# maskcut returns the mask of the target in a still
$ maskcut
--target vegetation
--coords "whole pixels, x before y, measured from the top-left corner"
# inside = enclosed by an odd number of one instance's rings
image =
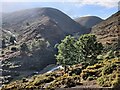
[[[4,38],[2,41],[2,48],[5,48],[6,47],[6,43]]]
[[[7,90],[11,89],[15,90],[26,89],[39,89],[43,88],[47,89],[66,88],[77,87],[75,86],[85,85],[85,82],[89,83],[90,86],[92,81],[96,83],[94,84],[98,87],[104,87],[119,88],[120,86],[120,52],[119,50],[115,51],[111,50],[105,53],[100,54],[103,50],[103,47],[100,42],[99,44],[96,40],[96,38],[95,36],[90,34],[88,34],[80,36],[78,40],[77,41],[74,37],[68,36],[63,40],[61,42],[58,46],[57,44],[58,51],[58,55],[56,55],[57,62],[62,65],[65,66],[64,69],[61,70],[59,69],[50,73],[40,74],[41,75],[36,75],[30,78],[24,78],[21,80],[15,81],[10,83],[10,84],[2,86],[2,90]],[[46,47],[47,47],[48,44],[43,40],[44,41],[40,41],[36,40],[31,44],[33,50],[34,49],[41,49],[42,45]],[[19,49],[23,52],[27,52],[29,49],[27,44],[25,43],[24,43],[20,46],[21,48]]]
[[[102,69],[101,74],[101,75],[97,80],[99,85],[103,86],[104,87],[118,87],[120,83],[120,70],[119,72],[120,66],[120,59],[112,59],[110,60],[106,60],[103,62],[104,66]]]
[[[13,46],[14,45],[16,40],[15,36],[11,36],[10,39],[9,43],[10,42]]]
[[[60,64],[65,65],[71,65],[79,63],[81,63],[77,60],[76,55],[76,49],[75,45],[76,39],[75,41],[74,37],[71,37],[69,34],[69,36],[65,36],[67,37],[63,40],[61,42],[57,47],[58,49],[58,55],[56,55],[57,62]]]
[[[47,47],[48,43],[43,39],[36,39],[38,40],[34,39],[27,44],[30,51],[34,51],[40,49],[45,49]]]
[[[29,51],[28,47],[26,43],[24,43],[20,45],[20,51],[23,52],[28,52]]]
[[[101,54],[101,53],[103,49],[103,47],[101,43],[97,42],[96,37],[95,35],[91,34],[87,34],[80,36],[78,41],[76,42],[76,46],[78,51],[77,56],[80,62],[85,62],[91,64],[93,64],[97,62],[97,60],[96,60],[98,55]]]
[[[96,59],[99,54],[101,54],[103,48],[102,44],[97,42],[95,35],[89,34],[84,35],[80,36],[78,40],[75,40],[75,38],[70,36],[68,36],[63,40],[61,42],[57,47],[58,49],[58,55],[56,55],[56,58],[59,64],[68,65],[72,65],[77,64],[83,62],[87,63],[92,64],[96,63],[97,61]]]
[[[49,89],[62,88],[69,88],[79,86],[84,84],[86,80],[86,82],[87,82],[91,81],[90,83],[90,85],[92,81],[94,81],[98,83],[96,84],[100,85],[96,87],[100,87],[100,86],[104,87],[119,88],[120,86],[120,57],[116,58],[106,59],[101,60],[95,64],[84,67],[84,65],[79,64],[73,65],[69,67],[66,68],[68,72],[65,72],[65,70],[60,70],[49,73],[48,73],[37,75],[34,76],[29,79],[22,78],[24,79],[17,81],[15,81],[7,85],[4,85],[2,89],[3,90],[13,89],[17,90],[24,89],[38,89],[45,88],[51,90]]]

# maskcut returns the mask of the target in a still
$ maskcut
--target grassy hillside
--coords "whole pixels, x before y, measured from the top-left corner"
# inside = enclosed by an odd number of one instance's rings
[[[47,73],[33,76],[34,77],[28,78],[23,78],[22,80],[18,80],[11,83],[7,85],[3,86],[2,90],[7,90],[12,89],[16,90],[20,89],[36,89],[45,88],[49,89],[62,88],[67,88],[76,87],[83,88],[88,87],[93,88],[97,87],[98,88],[102,88],[106,87],[111,88],[119,88],[120,86],[120,56],[118,57],[109,58],[105,55],[103,56],[104,58],[100,60],[99,61],[99,62],[95,64],[90,66],[86,66],[85,64],[78,64],[70,66],[67,67],[65,71],[65,69],[58,70],[51,73]],[[120,51],[119,52],[120,54]]]

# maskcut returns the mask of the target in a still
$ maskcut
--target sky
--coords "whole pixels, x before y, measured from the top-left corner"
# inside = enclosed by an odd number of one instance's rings
[[[60,10],[71,17],[71,18],[75,18],[85,16],[97,16],[102,18],[105,19],[112,15],[113,14],[118,11],[118,4],[119,0],[2,0],[1,3],[3,5],[0,5],[1,6],[0,12],[6,12],[4,13],[12,12],[24,9],[35,8],[41,7],[39,8],[46,7],[50,7],[55,8]]]

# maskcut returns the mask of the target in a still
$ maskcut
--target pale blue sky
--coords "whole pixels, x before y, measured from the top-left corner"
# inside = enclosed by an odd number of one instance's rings
[[[84,5],[76,2],[77,3],[69,2],[3,2],[2,5],[2,12],[12,12],[18,10],[27,9],[29,8],[48,7],[56,8],[60,10],[68,15],[72,18],[75,18],[85,16],[98,16],[104,19],[108,17],[118,11],[118,5],[111,7],[107,5],[110,3],[106,2],[108,4],[103,5],[95,4],[89,4],[89,3]]]

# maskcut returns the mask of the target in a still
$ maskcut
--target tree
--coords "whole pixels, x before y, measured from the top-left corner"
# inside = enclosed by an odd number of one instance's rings
[[[91,34],[86,34],[81,36],[80,36],[78,41],[76,43],[76,47],[78,51],[77,55],[77,59],[78,57],[79,61],[84,62],[91,64],[93,64],[97,61],[97,57],[101,52],[103,49],[103,47],[101,43],[97,42],[96,37],[95,35]]]
[[[26,43],[24,43],[20,45],[20,51],[23,52],[28,52],[29,51],[28,47]]]
[[[14,45],[16,40],[15,36],[11,36],[10,38],[10,42],[13,46]]]
[[[29,47],[31,51],[34,51],[40,49],[45,49],[47,46],[47,42],[43,39],[34,39],[30,42]]]
[[[85,62],[83,63],[93,64],[97,61],[97,57],[101,52],[103,48],[102,44],[97,42],[95,35],[89,34],[84,35],[80,36],[78,40],[75,40],[75,38],[70,36],[67,36],[64,40],[63,39],[61,43],[57,45],[58,51],[58,55],[56,55],[57,62],[60,64],[65,65],[71,65],[80,63]]]
[[[30,25],[27,21],[26,25],[29,26]]]
[[[2,39],[2,48],[6,48],[6,44],[5,39]]]
[[[61,42],[58,46],[57,44],[58,51],[58,55],[56,55],[56,57],[58,64],[66,65],[70,65],[78,63],[77,62],[75,55],[76,53],[75,54],[76,50],[76,48],[75,48],[74,44],[76,41],[73,36],[72,38],[69,34],[69,36],[65,36],[67,37],[63,40]]]

